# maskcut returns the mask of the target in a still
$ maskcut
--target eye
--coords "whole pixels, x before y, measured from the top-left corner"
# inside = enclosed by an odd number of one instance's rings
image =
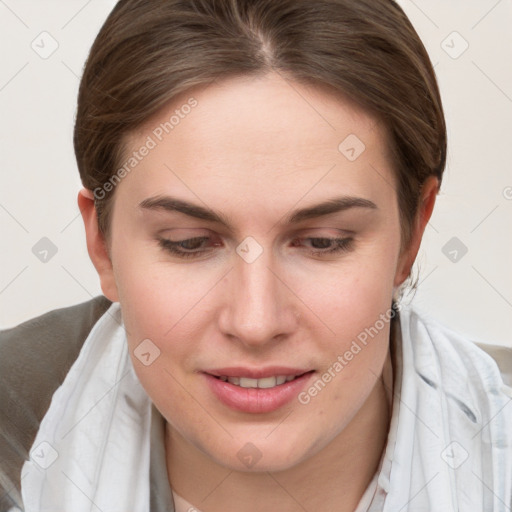
[[[301,240],[309,241],[311,245],[310,253],[316,256],[321,256],[323,255],[344,252],[351,250],[353,246],[353,238],[340,238],[318,237],[308,237],[310,238],[295,239],[292,245],[296,247]]]
[[[198,258],[211,250],[212,248],[221,246],[221,242],[212,242],[210,237],[204,236],[174,241],[166,238],[157,237],[159,244],[163,249],[180,258]],[[294,239],[292,243],[292,247],[300,247],[304,241],[309,242],[310,246],[308,252],[315,256],[320,256],[337,253],[346,252],[352,249],[354,239],[352,238],[309,237],[305,238]]]
[[[167,251],[182,258],[193,258],[201,255],[208,251],[208,249],[204,249],[205,243],[211,238],[206,236],[198,237],[175,241],[164,238],[158,238],[159,245]],[[213,243],[213,247],[218,246],[222,244],[218,243]]]

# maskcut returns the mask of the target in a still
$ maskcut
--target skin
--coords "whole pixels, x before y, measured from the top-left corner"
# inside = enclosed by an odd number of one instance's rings
[[[410,244],[400,252],[400,222],[394,175],[389,158],[384,127],[352,103],[327,91],[290,82],[272,73],[264,77],[231,79],[195,89],[176,99],[128,138],[130,152],[140,147],[155,128],[193,95],[199,103],[116,187],[109,241],[99,234],[91,192],[83,189],[78,198],[86,229],[88,251],[100,277],[103,294],[121,304],[133,364],[140,381],[166,421],[166,448],[168,477],[175,492],[201,511],[324,510],[353,511],[377,468],[389,429],[389,388],[382,379],[391,371],[389,352],[389,323],[306,406],[295,399],[272,413],[254,414],[234,411],[218,401],[205,384],[201,370],[231,366],[257,367],[275,365],[315,369],[314,383],[347,349],[358,334],[389,310],[394,293],[408,276],[434,205],[439,183],[432,176],[424,185]],[[230,227],[161,209],[151,210],[138,207],[142,200],[167,194],[212,209],[230,219]],[[360,197],[376,203],[374,209],[357,207],[290,225],[283,222],[292,211],[342,195]],[[199,258],[181,259],[158,245],[158,236],[177,241],[204,236],[209,237]],[[146,367],[132,354],[141,341],[148,338],[161,350],[160,357]],[[352,163],[337,148],[349,134],[356,134],[367,147]],[[250,235],[264,251],[254,262],[248,263],[235,252],[238,245]],[[353,238],[348,250],[321,255],[317,238]],[[236,456],[248,441],[256,446],[262,458],[250,469]]]

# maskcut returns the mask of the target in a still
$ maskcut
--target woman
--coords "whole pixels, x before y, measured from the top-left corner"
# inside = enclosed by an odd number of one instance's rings
[[[399,302],[440,188],[446,157],[446,130],[439,91],[428,55],[403,11],[390,0],[279,0],[120,0],[107,20],[92,47],[80,86],[74,143],[84,189],[78,194],[90,254],[106,297],[63,314],[42,323],[61,327],[68,353],[52,363],[62,377],[41,395],[52,398],[37,419],[25,419],[34,435],[8,434],[8,442],[30,447],[18,481],[10,480],[12,503],[25,510],[181,511],[373,511],[510,510],[512,482],[510,387],[505,386],[495,361],[471,343]],[[66,329],[80,331],[72,335],[71,349]],[[20,328],[9,339],[22,338]]]

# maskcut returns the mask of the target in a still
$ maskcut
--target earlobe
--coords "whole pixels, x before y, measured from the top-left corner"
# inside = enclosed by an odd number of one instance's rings
[[[399,287],[407,278],[416,259],[426,226],[430,219],[433,211],[439,187],[439,181],[435,176],[430,176],[425,182],[422,188],[418,209],[412,229],[410,242],[408,248],[404,251],[399,260],[394,284],[395,288]]]
[[[91,191],[84,188],[79,191],[78,196],[78,205],[81,213],[85,228],[87,248],[90,258],[98,273],[103,294],[110,300],[114,302],[118,302],[118,296],[111,258],[108,252],[107,245],[104,235],[100,231],[98,225],[97,214],[94,202],[94,197]]]

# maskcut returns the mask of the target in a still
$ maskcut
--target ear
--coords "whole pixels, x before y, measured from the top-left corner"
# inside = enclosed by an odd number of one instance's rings
[[[118,295],[112,263],[107,247],[105,238],[99,229],[93,193],[89,190],[85,188],[79,191],[78,198],[78,205],[83,219],[86,235],[87,248],[90,258],[98,273],[102,290],[104,295],[113,302],[119,302]]]
[[[410,242],[408,247],[402,251],[397,268],[394,285],[396,289],[407,279],[411,271],[412,266],[416,258],[426,226],[431,217],[435,203],[436,197],[439,190],[439,179],[431,175],[425,182],[422,188],[418,210],[412,229]]]

